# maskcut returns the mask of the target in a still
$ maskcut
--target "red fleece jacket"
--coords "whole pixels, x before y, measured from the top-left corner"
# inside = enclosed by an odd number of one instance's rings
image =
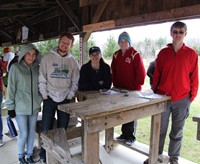
[[[114,53],[111,65],[112,74],[113,86],[119,88],[130,90],[141,90],[141,87],[144,83],[145,76],[146,74],[142,58],[140,54],[132,47],[130,47],[125,53],[123,56],[121,50],[119,50]]]
[[[156,93],[163,94],[171,96],[171,101],[177,101],[187,97],[188,96],[190,96],[190,101],[193,101],[197,94],[198,88],[198,54],[192,49],[188,47],[184,44],[181,49],[176,52],[174,50],[172,46],[172,44],[168,44],[168,46],[160,51],[156,60],[156,66],[153,79],[153,84],[154,90]]]

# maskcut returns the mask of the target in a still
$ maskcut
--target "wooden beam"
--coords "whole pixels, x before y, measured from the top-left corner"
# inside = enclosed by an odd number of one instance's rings
[[[63,14],[63,11],[59,10],[61,8],[58,6],[53,8],[52,8],[48,10],[33,16],[33,17],[26,20],[28,24],[34,25],[35,24],[42,22],[46,20],[51,19],[55,17],[59,16]],[[17,29],[22,25],[18,24],[14,24],[16,25],[12,25],[5,28],[5,29],[9,31],[14,31],[12,30]]]
[[[35,28],[24,20],[23,20],[19,18],[14,18],[22,25],[28,27],[30,31],[34,34],[36,34],[37,33]]]
[[[3,29],[1,29],[0,32],[10,39],[13,40],[14,40],[14,38],[7,30]]]
[[[157,12],[145,14],[140,15],[136,16],[128,17],[116,20],[116,28],[120,28],[137,26],[150,24],[166,22],[167,21],[172,21],[180,19],[199,18],[200,16],[200,12],[199,7],[200,9],[200,4],[196,5],[194,5],[190,6],[177,8],[168,10],[165,10]]]
[[[111,21],[108,21],[97,23],[87,25],[83,26],[83,32],[90,32],[102,30],[107,30],[108,29],[115,28],[115,21],[113,20],[109,20]]]
[[[104,0],[106,1],[100,4],[99,5],[97,9],[91,22],[91,23],[95,23],[98,22],[101,16],[107,5],[109,1],[110,0]],[[84,39],[83,37],[84,41],[87,41],[89,38],[92,32],[86,32],[88,33],[84,34]]]
[[[103,2],[105,0],[79,0],[79,7],[83,7],[91,5],[97,3]]]
[[[64,12],[66,15],[71,21],[78,30],[79,32],[80,30],[80,22],[76,15],[74,14],[70,6],[66,3],[65,2],[64,0],[56,0],[60,7]]]
[[[1,1],[0,7],[1,6],[2,6],[6,4],[6,5],[9,4],[14,4],[22,2],[24,2],[24,0],[11,0],[7,1]]]

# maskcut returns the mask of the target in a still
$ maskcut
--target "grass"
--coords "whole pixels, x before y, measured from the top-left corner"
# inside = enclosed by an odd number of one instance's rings
[[[199,108],[200,110],[200,105],[199,101],[200,93],[191,105],[190,112],[190,114],[186,121],[184,129],[183,139],[181,151],[181,157],[196,163],[200,163],[200,158],[199,154],[200,142],[196,140],[197,126],[197,122],[193,122],[192,119],[193,116],[195,116],[200,113]],[[150,137],[150,133],[151,117],[145,117],[147,118],[139,119],[138,122],[137,130],[136,135],[137,141],[149,145]],[[169,136],[168,138],[170,129],[171,122],[169,125],[168,132],[165,143],[164,151],[168,152]],[[149,89],[149,80],[147,77],[145,80],[145,84],[142,90]],[[115,128],[115,132],[119,134],[121,134],[121,126],[119,126]]]

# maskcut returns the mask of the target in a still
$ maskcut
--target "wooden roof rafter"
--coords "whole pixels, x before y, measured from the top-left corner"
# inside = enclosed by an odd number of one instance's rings
[[[105,0],[103,3],[99,4],[99,5],[92,19],[91,23],[97,23],[99,20],[103,12],[108,4],[109,0]],[[88,32],[83,35],[83,40],[86,41],[88,40],[92,32],[93,31],[89,32]]]
[[[37,31],[32,25],[31,25],[24,20],[23,20],[19,18],[14,18],[22,25],[28,27],[30,31],[34,34],[37,34],[36,30]]]
[[[4,29],[0,29],[0,33],[1,33],[7,37],[13,40],[14,40],[14,39],[10,33]]]
[[[79,32],[80,30],[80,22],[78,18],[73,12],[71,9],[71,8],[67,3],[66,4],[64,0],[56,0],[60,7],[64,12],[66,15],[71,21],[77,29]]]
[[[62,15],[64,13],[60,10],[57,9],[60,7],[55,7],[53,8],[52,8],[48,10],[38,14],[26,20],[26,21],[28,24],[32,24],[33,25],[46,20]],[[18,24],[19,25],[14,24],[16,25],[12,25],[5,28],[6,29],[9,31],[13,31],[12,30],[20,27],[22,25]]]

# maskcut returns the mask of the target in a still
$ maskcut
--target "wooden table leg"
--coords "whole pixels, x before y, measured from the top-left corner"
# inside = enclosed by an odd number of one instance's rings
[[[89,133],[87,133],[87,124],[85,120],[84,123],[83,128],[84,126],[83,132],[84,130],[83,135],[84,135],[83,138],[82,146],[83,152],[84,163],[89,164],[99,164],[99,132]]]
[[[161,114],[156,114],[151,117],[151,132],[150,143],[149,158],[148,164],[153,164],[157,163],[158,155],[159,140],[160,136],[160,130],[161,118]]]
[[[114,133],[114,128],[108,128],[110,129],[106,129],[105,132],[105,148],[107,152],[108,152],[112,151],[114,146],[114,141],[113,143],[114,139],[113,141]]]

